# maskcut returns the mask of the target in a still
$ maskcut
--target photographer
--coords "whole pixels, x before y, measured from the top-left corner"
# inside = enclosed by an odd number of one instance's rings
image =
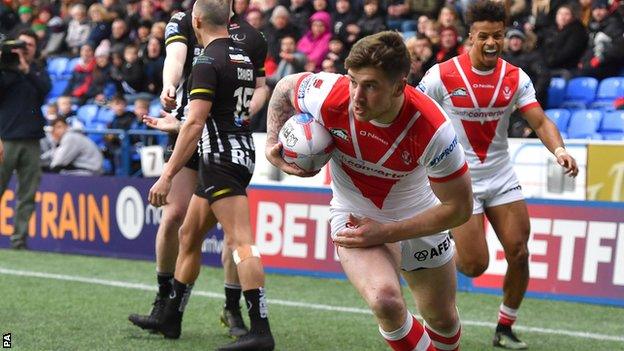
[[[44,135],[43,127],[46,123],[41,111],[45,97],[50,90],[51,84],[46,72],[42,70],[34,64],[37,45],[37,35],[30,30],[21,31],[16,41],[6,41],[0,44],[1,49],[0,60],[0,197],[4,192],[15,169],[18,183],[17,190],[18,201],[15,222],[15,229],[11,239],[12,249],[25,249],[28,229],[28,222],[34,210],[34,197],[40,181],[41,171],[39,164],[40,150],[39,141]]]

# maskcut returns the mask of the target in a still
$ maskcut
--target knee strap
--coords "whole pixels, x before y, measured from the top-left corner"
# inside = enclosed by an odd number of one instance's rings
[[[232,252],[233,258],[236,265],[248,258],[255,257],[260,258],[261,256],[259,251],[257,247],[253,245],[242,245],[244,246],[239,246],[237,249]]]

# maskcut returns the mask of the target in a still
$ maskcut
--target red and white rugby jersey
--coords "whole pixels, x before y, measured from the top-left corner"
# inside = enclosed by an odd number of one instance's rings
[[[433,66],[418,85],[418,89],[436,100],[450,117],[459,139],[465,150],[472,177],[480,178],[491,176],[503,167],[511,167],[508,151],[507,134],[510,114],[518,107],[522,112],[539,105],[535,97],[535,90],[529,76],[520,69],[499,58],[495,69],[487,72],[477,71],[471,64],[468,54],[463,54],[445,62]]]
[[[447,117],[438,105],[430,98],[408,85],[405,89],[405,100],[399,116],[390,125],[358,121],[351,112],[349,92],[349,79],[342,75],[326,73],[304,75],[296,85],[296,110],[310,114],[327,128],[333,136],[336,149],[331,166],[333,198],[331,204],[333,209],[351,211],[368,216],[395,219],[404,219],[438,203],[427,181],[442,182],[456,178],[467,171],[464,152]]]

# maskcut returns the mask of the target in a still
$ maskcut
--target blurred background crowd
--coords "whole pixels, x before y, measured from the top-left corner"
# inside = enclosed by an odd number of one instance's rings
[[[139,122],[142,114],[158,115],[165,49],[164,44],[166,25],[171,15],[190,8],[193,1],[160,0],[0,0],[0,34],[13,39],[28,29],[37,34],[37,62],[47,70],[53,85],[42,109],[43,115],[51,121],[62,118],[72,130],[109,129],[133,130],[146,128]],[[233,0],[233,10],[266,36],[269,51],[265,63],[268,86],[272,88],[283,75],[304,71],[345,73],[344,61],[352,45],[361,37],[387,29],[401,31],[412,56],[412,70],[408,78],[409,84],[416,85],[430,66],[469,51],[468,29],[465,24],[464,11],[472,0]],[[610,78],[624,76],[624,8],[619,0],[505,0],[509,18],[504,55],[507,61],[524,69],[534,82],[539,100],[545,108],[589,109],[600,93],[598,84]],[[105,155],[104,173],[115,174],[121,143],[117,135],[88,134]],[[581,86],[594,85],[592,99],[565,105],[566,84],[582,76]],[[624,80],[617,80],[616,90],[600,108],[617,109]],[[511,123],[510,136],[527,137],[533,133],[521,120]],[[159,136],[134,136],[129,144],[137,146],[164,142]],[[265,131],[264,114],[260,113],[255,119],[254,130]]]

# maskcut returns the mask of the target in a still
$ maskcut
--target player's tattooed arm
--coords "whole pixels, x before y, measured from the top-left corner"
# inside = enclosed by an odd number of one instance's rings
[[[300,76],[307,73],[289,75],[281,79],[277,84],[270,98],[267,115],[267,147],[271,147],[278,142],[278,132],[284,124],[296,111],[294,107],[295,92],[297,81],[299,80]]]

